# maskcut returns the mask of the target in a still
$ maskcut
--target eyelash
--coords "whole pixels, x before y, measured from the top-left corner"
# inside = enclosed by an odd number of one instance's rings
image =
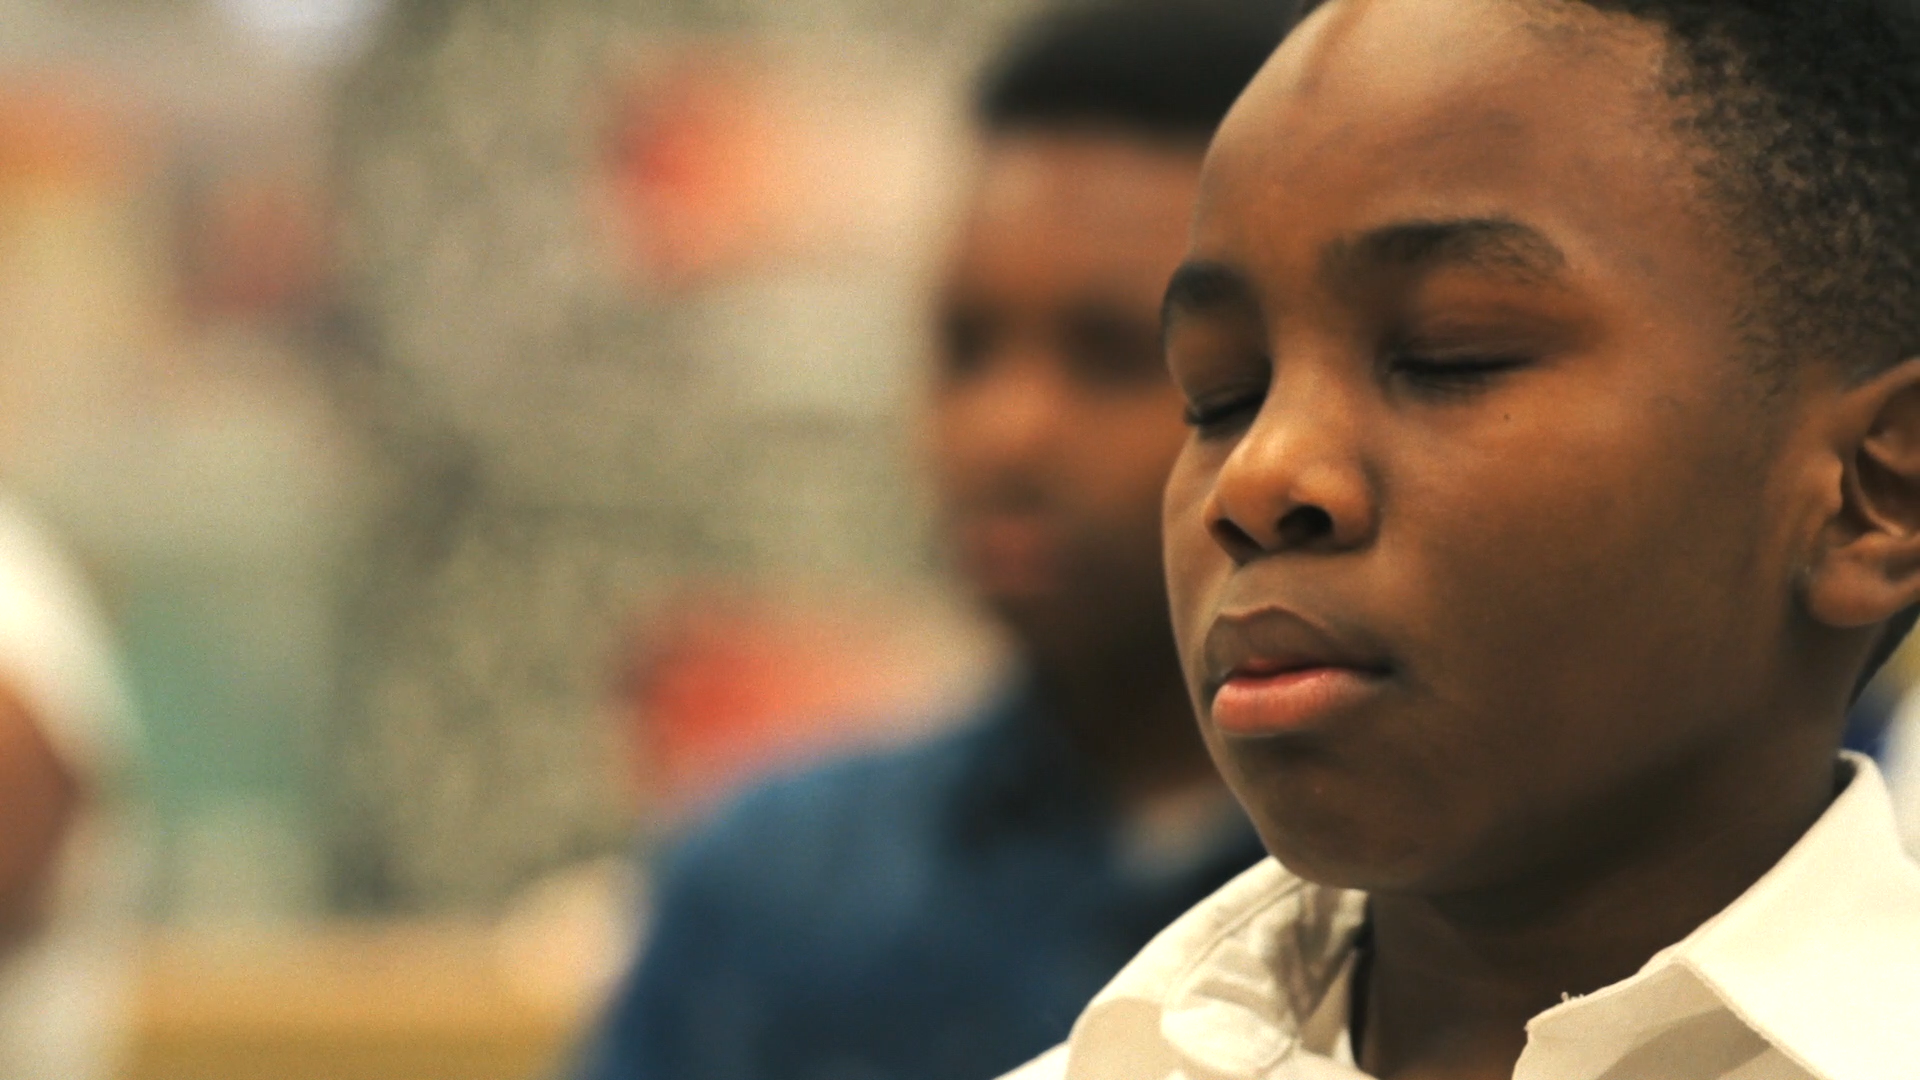
[[[1482,389],[1502,376],[1528,365],[1532,358],[1510,355],[1458,356],[1444,359],[1404,352],[1387,356],[1385,364],[1386,376],[1402,378],[1416,392],[1434,398],[1461,397]],[[1265,403],[1268,389],[1263,387],[1219,396],[1210,401],[1191,401],[1184,410],[1184,422],[1203,438],[1213,438],[1228,433],[1237,423],[1250,421]]]
[[[1528,360],[1516,357],[1484,357],[1437,360],[1425,357],[1403,355],[1389,359],[1388,371],[1409,381],[1417,390],[1437,396],[1466,394],[1484,386],[1501,376],[1526,365]],[[1266,391],[1262,389],[1233,395],[1209,402],[1193,402],[1187,405],[1184,415],[1185,423],[1206,438],[1222,434],[1237,420],[1248,419],[1265,403]]]
[[[1523,358],[1506,356],[1466,357],[1442,360],[1412,355],[1400,355],[1388,359],[1388,373],[1403,377],[1418,390],[1435,394],[1465,394],[1482,387],[1503,375],[1524,366],[1528,361]]]
[[[1265,401],[1265,389],[1242,393],[1211,402],[1193,402],[1186,407],[1184,420],[1203,437],[1209,437],[1223,433],[1232,422],[1240,418],[1250,419]]]

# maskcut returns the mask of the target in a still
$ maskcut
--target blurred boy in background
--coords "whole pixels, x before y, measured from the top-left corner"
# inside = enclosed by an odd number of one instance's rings
[[[125,1011],[135,867],[114,809],[129,751],[131,721],[107,635],[80,576],[30,517],[0,496],[0,1076],[12,1080],[101,1080],[118,1074],[127,1025]]]
[[[942,294],[929,447],[947,531],[965,577],[1018,643],[1024,677],[955,736],[918,748],[843,763],[751,793],[669,863],[650,947],[610,1012],[583,1076],[656,1080],[981,1080],[1059,1040],[1088,998],[1170,918],[1260,857],[1259,845],[1215,776],[1195,729],[1174,656],[1159,564],[1160,489],[1184,436],[1179,401],[1162,364],[1158,323],[1161,286],[1181,254],[1206,140],[1281,35],[1280,5],[1162,0],[1067,8],[1029,27],[987,76],[978,101],[983,151]]]

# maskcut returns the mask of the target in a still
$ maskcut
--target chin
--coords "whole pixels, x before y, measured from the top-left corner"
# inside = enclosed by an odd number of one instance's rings
[[[1263,841],[1274,858],[1292,874],[1320,886],[1382,894],[1419,894],[1445,891],[1433,885],[1435,874],[1420,853],[1401,850],[1363,850],[1352,848],[1333,850],[1321,843],[1301,843],[1261,830]]]
[[[1057,639],[1067,636],[1063,628],[1064,619],[1057,599],[1042,594],[1001,590],[997,591],[983,591],[982,596],[985,606],[992,616],[1026,651],[1043,654],[1053,651]]]
[[[1240,768],[1228,768],[1225,773],[1270,854],[1291,872],[1315,884],[1377,892],[1424,892],[1453,876],[1448,870],[1462,860],[1450,857],[1476,845],[1458,843],[1464,828],[1434,813],[1434,807],[1401,804],[1380,795],[1348,775],[1307,765],[1292,769],[1264,770],[1257,781]]]
[[[1025,654],[1044,666],[1052,667],[1064,664],[1076,669],[1091,663],[1098,665],[1108,654],[1110,633],[1102,633],[1106,628],[1089,625],[1086,606],[1059,595],[1010,594],[988,594],[986,601],[988,608]]]

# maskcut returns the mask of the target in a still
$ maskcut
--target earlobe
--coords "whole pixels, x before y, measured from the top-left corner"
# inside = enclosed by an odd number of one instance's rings
[[[1803,583],[1810,614],[1834,628],[1856,628],[1878,624],[1920,601],[1920,357],[1907,360],[1847,391],[1840,422],[1839,447],[1845,463],[1837,512],[1826,524],[1824,542]]]

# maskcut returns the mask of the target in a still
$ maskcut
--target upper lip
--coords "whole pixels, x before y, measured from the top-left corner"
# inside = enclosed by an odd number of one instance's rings
[[[1391,666],[1381,651],[1355,634],[1336,631],[1289,609],[1266,607],[1255,610],[1224,614],[1216,618],[1207,631],[1204,642],[1206,689],[1209,697],[1234,678],[1263,677],[1314,668],[1347,668],[1374,675],[1387,674]]]

